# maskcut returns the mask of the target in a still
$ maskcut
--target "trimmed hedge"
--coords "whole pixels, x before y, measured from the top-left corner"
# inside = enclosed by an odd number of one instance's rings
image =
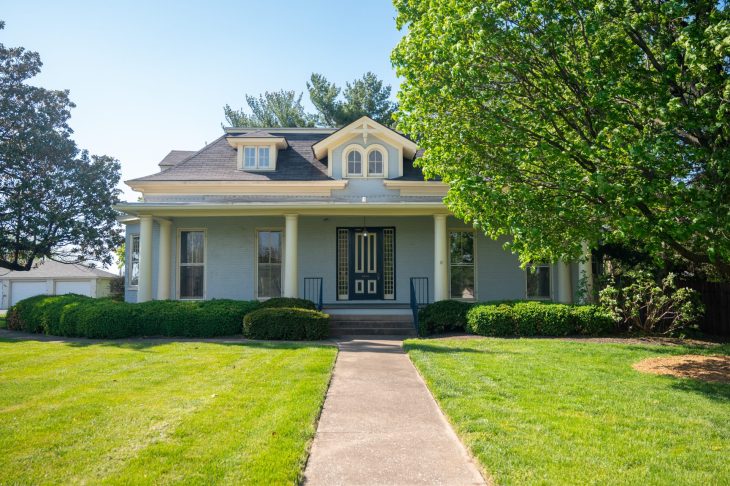
[[[430,304],[419,310],[418,319],[418,332],[420,336],[458,331],[465,332],[467,323],[467,313],[474,304],[455,300],[444,300]]]
[[[42,295],[23,300],[9,309],[7,322],[10,329],[64,336],[98,338],[120,338],[136,336],[206,337],[240,334],[243,316],[261,306],[257,301],[214,300],[189,302],[171,301],[153,301],[136,304],[115,301],[109,298],[97,299],[76,295],[48,296]]]
[[[250,339],[274,340],[317,340],[326,338],[329,334],[329,315],[315,310],[297,308],[271,307],[258,309],[246,315],[243,320],[243,334]]]
[[[261,302],[260,307],[263,308],[295,308],[302,309],[317,310],[315,305],[312,301],[305,299],[282,297],[275,298],[271,298]]]
[[[606,311],[596,306],[572,306],[561,304],[556,304],[533,302],[521,302],[510,305],[506,304],[496,305],[476,305],[467,314],[468,331],[475,334],[487,336],[565,336],[573,334],[582,334],[591,335],[607,333],[614,329],[614,321]]]

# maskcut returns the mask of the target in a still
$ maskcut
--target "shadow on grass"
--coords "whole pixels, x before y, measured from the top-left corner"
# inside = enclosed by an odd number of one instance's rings
[[[730,404],[730,384],[714,383],[691,379],[678,379],[670,386],[673,388],[681,391],[698,393],[712,400]]]
[[[463,353],[484,354],[521,354],[516,352],[510,351],[487,349],[439,344],[439,341],[425,341],[414,342],[408,342],[404,343],[403,347],[406,352],[410,350],[416,350],[430,353],[453,354]]]

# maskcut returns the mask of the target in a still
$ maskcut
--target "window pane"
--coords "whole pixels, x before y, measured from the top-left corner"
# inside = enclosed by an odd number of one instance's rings
[[[258,152],[258,166],[261,168],[268,168],[270,164],[269,163],[269,147],[259,147]]]
[[[281,250],[282,245],[281,238],[281,231],[260,231],[258,234],[258,263],[281,263],[282,259]]]
[[[180,268],[180,298],[204,298],[204,266],[184,266]]]
[[[204,263],[204,233],[200,231],[183,231],[181,234],[181,263]]]
[[[256,168],[256,147],[244,147],[244,167],[249,168]]]
[[[358,175],[362,173],[362,160],[361,155],[357,150],[353,150],[348,153],[348,174]]]
[[[281,264],[262,264],[264,263],[258,265],[258,297],[281,297]]]
[[[474,266],[453,266],[451,269],[451,280],[450,284],[451,292],[451,298],[464,299],[472,299],[475,297],[474,288]]]
[[[551,294],[550,291],[550,268],[547,266],[539,266],[534,272],[532,268],[527,268],[527,296],[533,298],[549,298]]]
[[[452,264],[464,264],[473,265],[474,259],[473,253],[474,237],[474,232],[470,231],[460,231],[450,233],[450,260]]]
[[[129,285],[135,286],[138,285],[139,279],[139,236],[134,234],[131,238],[130,265],[129,281]]]
[[[383,155],[379,150],[375,150],[370,152],[368,156],[368,169],[369,173],[375,175],[383,173]]]

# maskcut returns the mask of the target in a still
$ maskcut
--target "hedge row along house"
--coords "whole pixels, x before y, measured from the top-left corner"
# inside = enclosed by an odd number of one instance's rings
[[[281,296],[310,298],[331,313],[410,315],[411,305],[453,298],[466,300],[541,299],[570,303],[576,297],[579,263],[542,265],[534,273],[521,269],[516,256],[502,249],[503,241],[493,241],[449,213],[442,201],[448,189],[444,183],[425,179],[413,162],[421,154],[415,142],[365,116],[340,129],[316,128],[225,128],[223,136],[196,152],[173,151],[159,163],[160,172],[126,182],[143,196],[142,201],[119,204],[126,230],[126,301],[139,302],[155,299],[264,299]]]

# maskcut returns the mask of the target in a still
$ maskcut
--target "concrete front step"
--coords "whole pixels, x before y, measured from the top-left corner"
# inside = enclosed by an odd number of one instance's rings
[[[330,330],[332,335],[336,336],[355,335],[378,335],[401,336],[412,336],[416,335],[411,316],[402,314],[381,314],[377,315],[369,314],[335,314],[331,316]]]

